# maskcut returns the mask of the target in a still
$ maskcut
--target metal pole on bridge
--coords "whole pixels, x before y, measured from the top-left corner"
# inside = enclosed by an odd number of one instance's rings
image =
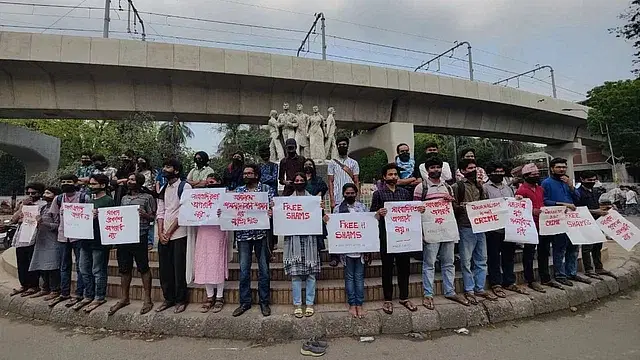
[[[108,38],[109,36],[110,16],[110,0],[105,0],[104,20],[103,31],[103,38]]]

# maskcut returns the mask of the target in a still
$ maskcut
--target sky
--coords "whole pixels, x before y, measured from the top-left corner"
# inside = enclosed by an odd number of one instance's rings
[[[454,46],[456,41],[468,41],[472,46],[475,81],[494,82],[533,69],[539,65],[551,65],[555,71],[559,98],[575,101],[583,100],[587,91],[607,81],[631,78],[632,45],[609,33],[607,29],[624,24],[617,16],[628,8],[630,0],[327,0],[319,2],[304,0],[133,0],[145,24],[147,41],[167,42],[295,55],[317,12],[322,12],[326,18],[327,52],[329,60],[359,63],[412,70],[422,63]],[[0,30],[92,36],[102,36],[105,0],[0,0]],[[463,46],[453,53],[430,65],[426,71],[446,76],[468,78],[467,49]],[[140,25],[135,26],[139,33],[127,33],[127,0],[111,0],[110,37],[140,39]],[[215,153],[221,137],[210,124],[194,123],[190,125],[196,134],[188,143],[194,149]],[[549,72],[545,70],[506,85],[537,93],[551,95]],[[300,56],[321,59],[321,39],[319,26]],[[54,6],[35,6],[29,4],[42,4]],[[266,118],[270,109],[264,109]]]

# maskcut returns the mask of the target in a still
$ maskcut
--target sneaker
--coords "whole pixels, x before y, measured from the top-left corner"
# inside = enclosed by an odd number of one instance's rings
[[[571,287],[572,285],[573,287],[573,283],[569,280],[565,278],[560,278],[556,279],[557,282],[563,285]]]
[[[574,276],[570,276],[569,279],[575,281],[587,284],[591,284],[592,282],[592,280],[584,276],[577,274]]]
[[[617,279],[617,276],[611,272],[607,270],[603,269],[596,270],[596,272],[599,275],[603,275],[611,277],[615,279]]]
[[[326,351],[326,349],[328,346],[328,342],[323,340],[318,340],[313,338],[309,340],[308,343],[314,346],[320,348],[324,348]]]
[[[302,345],[300,352],[300,353],[305,356],[309,356],[318,357],[323,356],[326,352],[326,348],[315,346],[312,342],[308,341]]]
[[[250,309],[250,306],[241,305],[233,311],[232,315],[233,317],[237,317],[243,314]]]
[[[586,276],[591,278],[599,280],[603,280],[603,278],[595,272],[593,271],[589,271],[585,273]]]
[[[260,304],[261,311],[263,316],[266,317],[267,317],[271,315],[271,310],[269,304]]]

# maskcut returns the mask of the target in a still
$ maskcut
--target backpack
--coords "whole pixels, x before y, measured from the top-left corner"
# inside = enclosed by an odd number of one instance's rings
[[[421,201],[425,201],[426,197],[428,194],[428,185],[425,179],[422,182],[422,190]],[[452,190],[451,186],[449,186],[446,182],[444,183],[448,192],[450,196],[453,196]]]
[[[458,207],[454,206],[454,212],[456,216],[460,215],[463,211],[463,207],[461,205],[463,201],[464,203],[465,189],[465,185],[464,181],[456,181],[456,190],[455,199],[458,205]],[[479,191],[480,198],[481,200],[484,196],[484,191],[482,187],[476,184],[476,188],[477,187]]]
[[[178,187],[178,196],[180,200],[183,193],[184,189],[184,188],[187,182],[186,180],[180,180],[180,183]],[[159,193],[158,194],[158,199],[160,199],[164,200],[164,196],[168,183],[166,183],[161,189]]]
[[[56,196],[56,203],[58,207],[61,207],[63,198],[63,194],[61,194]],[[80,193],[80,196],[79,203],[85,203],[87,195],[83,193]]]

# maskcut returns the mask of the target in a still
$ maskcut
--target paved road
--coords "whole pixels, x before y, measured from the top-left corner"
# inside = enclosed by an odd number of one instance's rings
[[[410,359],[437,358],[444,359],[467,358],[498,360],[516,359],[577,359],[581,360],[596,359],[640,359],[640,289],[626,294],[619,294],[610,300],[575,313],[567,312],[521,322],[511,322],[495,327],[472,329],[469,336],[457,335],[450,332],[436,335],[433,339],[421,340],[411,340],[404,336],[377,337],[374,343],[361,343],[354,339],[339,339],[331,341],[325,359]],[[232,360],[300,359],[299,342],[279,344],[254,344],[236,341],[182,338],[166,338],[127,333],[120,333],[81,328],[68,328],[19,319],[2,314],[0,318],[0,359],[39,359],[56,360],[83,359],[221,359]]]

